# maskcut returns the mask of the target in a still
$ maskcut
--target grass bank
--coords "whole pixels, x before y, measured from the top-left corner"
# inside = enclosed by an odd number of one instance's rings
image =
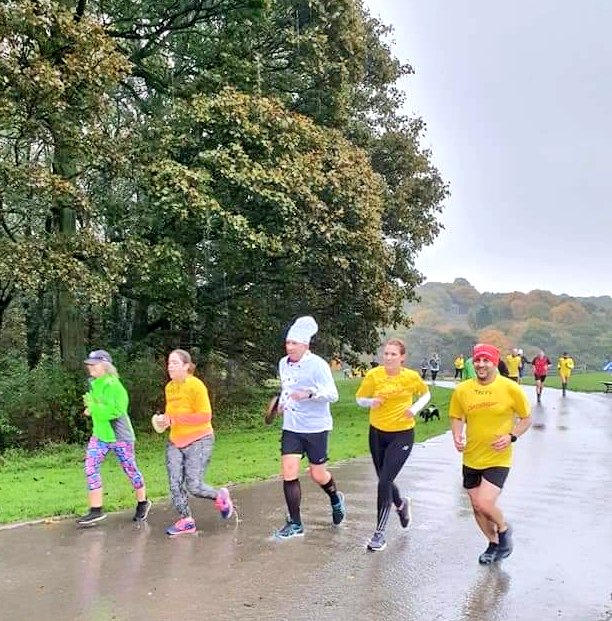
[[[82,468],[84,446],[54,445],[33,454],[16,451],[8,451],[0,457],[0,523],[3,524],[38,518],[80,514],[87,508],[86,490]],[[277,474],[279,470],[279,446],[280,428],[278,424],[267,427],[259,423],[254,426],[248,424],[225,428],[221,425],[217,426],[217,441],[207,479],[212,485],[258,481]],[[354,395],[360,379],[338,380],[340,399],[333,407],[335,426],[330,442],[330,458],[332,463],[368,454],[367,437],[367,411],[355,406]],[[149,430],[137,433],[137,460],[146,480],[150,499],[167,498],[168,492],[164,461],[165,434],[160,436]],[[105,510],[115,510],[133,507],[134,501],[132,489],[112,455],[104,465],[102,472],[105,488]],[[417,425],[416,440],[420,442],[448,430],[447,413],[451,390],[433,387],[433,402],[440,408],[441,420]]]
[[[585,373],[575,373],[571,375],[569,383],[569,390],[581,392],[603,392],[604,388],[602,381],[612,381],[612,374],[604,372],[589,372]],[[545,386],[560,389],[561,385],[560,379],[558,375],[548,376],[545,382]],[[528,385],[536,384],[531,374],[523,378],[522,383]]]

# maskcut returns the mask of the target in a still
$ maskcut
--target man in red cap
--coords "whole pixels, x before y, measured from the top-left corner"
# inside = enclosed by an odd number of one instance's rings
[[[499,350],[490,344],[476,344],[473,350],[473,360],[476,376],[456,386],[450,404],[449,412],[454,443],[457,450],[463,454],[463,485],[469,496],[477,523],[489,542],[487,549],[479,556],[479,564],[490,564],[509,556],[513,549],[511,529],[496,503],[509,472],[512,459],[512,445],[531,425],[530,407],[524,392],[518,384],[498,374]]]

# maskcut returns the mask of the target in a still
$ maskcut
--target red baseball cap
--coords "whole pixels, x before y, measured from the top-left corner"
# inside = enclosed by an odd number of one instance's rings
[[[495,346],[488,344],[483,343],[479,343],[474,346],[473,351],[473,359],[484,358],[492,362],[496,367],[499,362],[500,352]]]

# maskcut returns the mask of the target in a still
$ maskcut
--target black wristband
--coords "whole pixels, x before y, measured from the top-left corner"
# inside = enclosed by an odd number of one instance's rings
[[[516,442],[518,438],[517,437],[517,436],[511,433],[510,435],[511,441],[512,443]]]

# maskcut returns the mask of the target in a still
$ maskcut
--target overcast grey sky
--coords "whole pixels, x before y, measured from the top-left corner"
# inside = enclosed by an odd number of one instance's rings
[[[424,118],[428,128],[423,145],[433,151],[434,162],[453,191],[442,217],[446,230],[422,253],[417,264],[428,280],[448,282],[465,276],[478,290],[500,292],[542,289],[573,295],[612,295],[612,40],[612,0],[517,0],[507,3],[485,0],[365,0],[373,15],[395,28],[393,52],[402,60],[410,62],[417,73],[401,83],[408,96],[406,110]]]

